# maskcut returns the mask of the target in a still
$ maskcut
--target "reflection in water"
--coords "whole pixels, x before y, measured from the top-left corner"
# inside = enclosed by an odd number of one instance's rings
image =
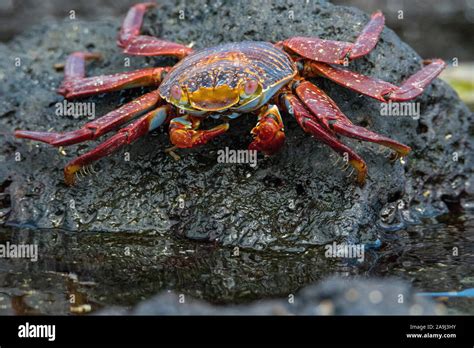
[[[28,294],[21,294],[23,295],[13,296],[11,298],[11,307],[13,310],[15,315],[35,315],[40,314],[40,310],[31,307],[25,302],[25,298]]]
[[[130,306],[163,290],[172,290],[217,304],[242,303],[262,298],[286,297],[306,285],[331,275],[394,276],[407,280],[421,292],[460,292],[474,287],[473,266],[474,216],[467,214],[454,217],[446,217],[397,232],[381,232],[379,243],[366,249],[364,262],[337,258],[325,258],[325,247],[313,248],[304,253],[292,253],[260,252],[222,247],[216,244],[204,244],[157,234],[123,233],[86,234],[58,231],[0,230],[0,244],[6,241],[38,244],[40,259],[35,263],[28,260],[0,259],[0,314],[86,314],[106,306],[117,305]],[[447,301],[447,296],[438,297],[454,313],[474,313],[472,297]]]
[[[423,225],[411,226],[405,231],[400,231],[385,236],[389,241],[380,252],[379,258],[372,270],[371,275],[387,276],[392,275],[406,279],[422,292],[460,292],[474,287],[474,216],[471,211],[462,216],[445,215],[439,218],[439,222],[433,221],[427,222]],[[459,311],[474,314],[474,303],[472,298],[458,299],[453,298],[445,304],[455,313]],[[441,300],[447,300],[444,296],[436,299]]]

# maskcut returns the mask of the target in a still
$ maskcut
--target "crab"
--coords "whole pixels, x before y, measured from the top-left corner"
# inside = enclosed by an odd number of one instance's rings
[[[243,114],[255,114],[258,122],[251,132],[253,138],[248,148],[272,155],[282,148],[285,139],[284,126],[280,111],[293,117],[305,132],[329,146],[355,170],[357,183],[364,184],[367,174],[367,165],[359,155],[339,140],[340,135],[377,144],[387,148],[397,156],[405,156],[411,151],[410,147],[360,126],[353,124],[323,90],[308,80],[313,77],[321,76],[358,93],[386,103],[411,100],[420,95],[446,65],[441,59],[426,60],[420,70],[407,79],[399,86],[345,69],[348,62],[368,54],[376,45],[384,25],[384,15],[376,11],[354,42],[333,41],[314,37],[293,37],[276,43],[249,41],[223,44],[197,51],[188,46],[140,34],[144,15],[155,3],[139,3],[130,8],[122,24],[117,43],[125,54],[143,56],[174,56],[180,61],[172,67],[155,67],[115,74],[90,77],[85,76],[85,62],[100,58],[101,54],[88,52],[74,52],[68,57],[64,67],[64,79],[58,91],[67,99],[81,97],[135,87],[151,86],[155,89],[103,116],[86,124],[80,129],[63,133],[17,130],[14,136],[40,141],[59,147],[95,139],[118,128],[117,133],[95,148],[68,163],[64,169],[65,183],[74,185],[77,174],[99,159],[136,140],[163,125],[167,125],[173,150],[180,148],[192,148],[205,144],[228,130],[231,120]],[[209,116],[223,122],[211,129],[199,129],[201,125]]]

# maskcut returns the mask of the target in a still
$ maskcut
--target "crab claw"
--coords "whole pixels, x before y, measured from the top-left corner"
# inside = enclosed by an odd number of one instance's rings
[[[259,121],[256,126],[252,129],[251,133],[254,138],[248,149],[260,151],[269,156],[274,154],[284,145],[285,136],[283,124],[278,108],[275,106],[271,106],[260,116]]]
[[[224,134],[229,128],[229,123],[224,123],[208,130],[199,130],[200,121],[198,118],[194,118],[190,116],[184,116],[182,117],[175,118],[170,122],[169,133],[171,143],[178,148],[192,148],[206,143],[219,135]]]

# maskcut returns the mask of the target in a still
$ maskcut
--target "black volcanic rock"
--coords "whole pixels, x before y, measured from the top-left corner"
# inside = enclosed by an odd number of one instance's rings
[[[106,74],[148,66],[172,64],[174,59],[130,57],[130,67],[114,41],[122,19],[110,18],[95,22],[75,20],[44,24],[0,47],[0,86],[0,124],[3,131],[0,174],[3,223],[10,226],[57,228],[72,231],[121,232],[157,232],[165,239],[176,236],[259,250],[298,251],[337,240],[352,243],[376,243],[381,229],[401,228],[426,216],[431,216],[461,207],[462,200],[473,193],[472,115],[448,85],[436,79],[415,102],[420,104],[421,118],[380,116],[380,103],[321,79],[312,80],[327,92],[353,121],[411,146],[413,151],[404,163],[390,163],[374,146],[347,139],[343,140],[364,157],[369,167],[369,179],[362,189],[333,164],[332,151],[303,132],[292,118],[285,117],[287,141],[283,151],[270,159],[259,156],[257,167],[217,163],[217,151],[224,148],[245,149],[251,140],[249,132],[257,120],[247,114],[233,122],[228,134],[205,146],[180,152],[182,160],[177,163],[162,151],[170,145],[166,132],[160,130],[100,161],[95,167],[100,174],[86,178],[70,189],[63,184],[62,169],[67,161],[99,144],[95,142],[65,148],[66,156],[46,144],[14,139],[10,134],[16,129],[67,131],[77,128],[87,120],[56,116],[55,105],[64,99],[55,93],[63,74],[54,70],[52,65],[65,61],[68,54],[76,50],[101,51],[105,60],[88,65],[88,75]],[[240,5],[233,1],[187,1],[185,9],[165,3],[146,16],[144,32],[200,48],[228,41],[253,40],[276,41],[293,36],[316,36],[328,39],[353,41],[370,17],[355,8],[340,7],[321,1],[306,3],[298,1],[244,2]],[[351,63],[349,67],[356,71],[398,84],[421,67],[421,58],[386,27],[375,50],[365,57]],[[138,89],[83,99],[94,104],[99,116],[142,94],[146,90]],[[185,18],[180,20],[180,10],[184,10]],[[17,57],[22,65],[15,67]]]

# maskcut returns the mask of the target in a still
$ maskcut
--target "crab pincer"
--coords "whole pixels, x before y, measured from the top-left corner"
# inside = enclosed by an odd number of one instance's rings
[[[254,137],[254,140],[250,143],[249,148],[251,150],[255,150],[260,151],[269,156],[278,152],[284,144],[285,139],[284,126],[278,107],[273,105],[267,109],[262,110],[257,125],[252,129],[251,133]]]

